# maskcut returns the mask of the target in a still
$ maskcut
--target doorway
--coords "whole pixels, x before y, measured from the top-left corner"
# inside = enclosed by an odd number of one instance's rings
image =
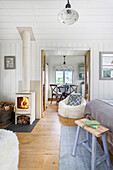
[[[79,85],[77,93],[84,91],[82,95],[87,101],[90,101],[91,90],[90,83],[91,70],[90,65],[90,50],[88,49],[65,49],[67,50],[60,49],[59,51],[54,49],[43,49],[45,50],[41,50],[41,108],[42,118],[44,115],[44,113],[46,109],[46,103],[49,100],[51,101],[51,93],[50,84],[57,84],[57,76],[59,76],[59,70],[57,70],[56,66],[58,63],[58,62],[62,65],[64,62],[64,54],[66,57],[66,64],[73,65],[74,63],[74,61],[75,59],[77,63],[74,64],[79,64],[76,67],[76,72],[75,70],[71,72],[73,74],[71,75],[69,73],[68,76],[68,80],[71,77],[72,82],[70,84],[74,85],[74,84],[78,83]],[[50,73],[48,76],[49,78],[49,83],[46,84],[46,62],[47,62],[48,69]],[[65,77],[64,74],[64,70],[63,72],[63,79],[62,77],[63,83],[61,84],[65,84],[67,80],[67,73],[65,70]],[[47,101],[46,96],[49,96]],[[49,70],[52,68],[53,66],[53,70]],[[60,75],[60,81],[61,79],[61,73]],[[55,101],[55,98],[52,100]],[[48,91],[48,95],[47,94],[47,90]],[[70,73],[69,70],[67,71]],[[46,87],[47,85],[48,87],[48,88]],[[82,87],[83,89],[83,90],[81,89]],[[84,78],[83,76],[84,73]],[[83,60],[82,58],[83,56]],[[69,77],[69,75],[71,76]],[[52,65],[53,64],[55,65]]]

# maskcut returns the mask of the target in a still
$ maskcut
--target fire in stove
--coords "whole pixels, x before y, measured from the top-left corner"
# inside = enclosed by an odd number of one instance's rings
[[[27,97],[23,97],[23,101],[21,103],[21,108],[24,109],[28,109],[29,105],[28,104],[28,98]]]
[[[27,97],[18,97],[17,100],[17,107],[21,109],[28,109],[29,107],[29,98]]]

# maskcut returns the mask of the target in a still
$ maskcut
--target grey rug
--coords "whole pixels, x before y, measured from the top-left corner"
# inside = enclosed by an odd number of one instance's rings
[[[36,125],[38,123],[39,119],[36,119],[33,123],[32,125],[26,124],[28,125],[20,124],[22,125],[18,124],[16,125],[13,123],[11,124],[7,127],[4,129],[10,130],[14,132],[26,132],[24,133],[29,132],[30,133]]]
[[[75,137],[77,127],[71,126],[62,126],[61,131],[60,151],[59,166],[59,170],[91,170],[91,154],[86,148],[82,146],[78,146],[77,151],[76,157],[74,157],[71,155],[72,153]],[[110,168],[107,166],[105,161],[96,167],[96,170],[113,170],[113,166]],[[81,129],[79,139],[79,141],[84,140],[86,136],[84,135],[86,134],[84,129]],[[102,155],[103,153],[103,151],[101,147],[97,141],[97,153],[98,155]],[[90,135],[90,139],[91,141],[91,137]]]

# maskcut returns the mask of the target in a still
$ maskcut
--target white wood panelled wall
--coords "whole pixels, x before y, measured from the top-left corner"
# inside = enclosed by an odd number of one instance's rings
[[[40,50],[50,48],[50,49],[55,48],[53,49],[60,48],[87,48],[91,48],[92,53],[91,62],[91,69],[92,71],[91,76],[92,84],[91,82],[92,88],[92,98],[113,98],[113,80],[108,81],[106,80],[99,80],[99,51],[113,51],[113,41],[111,40],[75,40],[65,40],[67,41],[61,40],[39,40],[41,41],[32,42],[31,45],[31,69],[30,71],[31,75],[31,80],[40,80]],[[22,44],[21,40],[14,40],[10,41],[2,40],[0,42],[0,100],[3,100],[14,101],[15,96],[15,92],[18,91],[18,81],[23,79],[22,78]],[[6,55],[15,55],[16,57],[16,69],[14,70],[5,70],[4,67],[4,56]]]
[[[14,102],[15,97],[15,93],[18,89],[18,81],[22,79],[22,71],[21,73],[22,67],[22,52],[21,41],[0,41],[0,100],[7,101],[12,101]],[[16,56],[16,69],[14,70],[5,70],[4,67],[4,56]]]

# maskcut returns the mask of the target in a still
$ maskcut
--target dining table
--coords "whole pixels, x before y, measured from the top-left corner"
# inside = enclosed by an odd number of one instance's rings
[[[56,97],[57,102],[58,102],[65,98],[69,95],[73,93],[77,93],[77,89],[78,85],[72,84],[50,84],[50,85],[52,92],[52,97],[51,102],[52,104],[53,96],[54,94]]]
[[[69,89],[69,85],[65,84],[61,85],[57,85],[57,90],[58,88],[59,92],[63,92],[61,93],[65,92],[66,93]]]

